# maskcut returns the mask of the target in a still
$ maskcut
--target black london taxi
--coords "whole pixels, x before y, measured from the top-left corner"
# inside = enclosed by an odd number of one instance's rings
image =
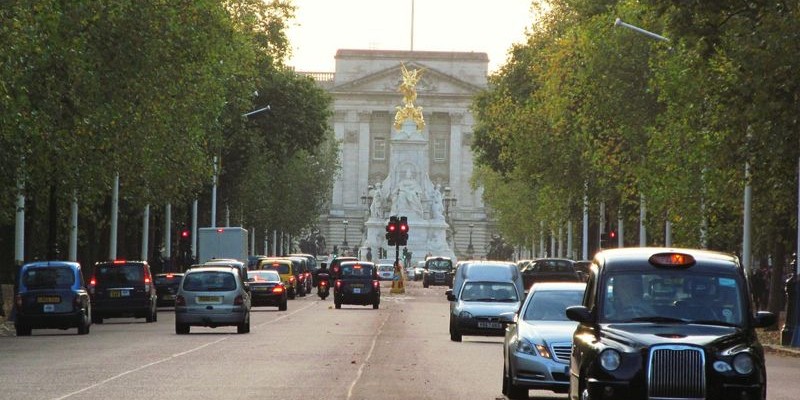
[[[40,261],[23,265],[20,271],[17,292],[15,298],[17,312],[15,322],[16,336],[30,336],[33,328],[66,329],[77,327],[78,334],[89,334],[91,322],[91,303],[84,282],[80,264],[67,261]]]
[[[340,309],[342,304],[368,305],[372,305],[374,309],[378,309],[380,302],[380,281],[378,280],[376,267],[372,262],[350,261],[342,261],[339,265],[339,272],[333,285],[334,293],[334,303],[336,309]]]
[[[148,323],[157,321],[157,294],[149,264],[145,261],[137,261],[117,259],[112,261],[103,261],[95,264],[93,274],[90,280],[89,291],[92,302],[92,322],[102,325],[104,318],[132,317],[137,318],[144,318]]]
[[[615,399],[766,399],[766,374],[763,349],[754,329],[775,323],[775,315],[768,312],[754,312],[747,279],[737,257],[728,254],[703,250],[658,248],[626,248],[600,251],[592,262],[582,305],[566,308],[567,317],[579,323],[574,334],[569,372],[571,400]]]
[[[448,257],[436,257],[430,257],[425,260],[423,276],[423,287],[427,288],[431,285],[443,285],[453,288],[454,269],[452,260]]]

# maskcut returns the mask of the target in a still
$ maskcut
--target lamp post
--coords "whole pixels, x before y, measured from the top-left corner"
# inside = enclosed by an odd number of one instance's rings
[[[342,245],[342,250],[348,250],[347,235],[347,229],[349,222],[348,220],[343,220],[342,222],[344,226],[344,239]]]
[[[467,254],[469,259],[473,259],[474,249],[472,239],[472,237],[474,225],[475,224],[471,223],[469,225],[470,232],[469,230],[469,242],[467,248]]]

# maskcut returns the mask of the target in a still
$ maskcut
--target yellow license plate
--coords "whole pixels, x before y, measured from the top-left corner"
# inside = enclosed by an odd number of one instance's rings
[[[200,303],[219,303],[223,300],[221,296],[198,296],[197,298],[197,302]]]
[[[126,289],[121,289],[123,290],[110,290],[109,293],[109,297],[112,298],[117,298],[130,296],[130,290]]]
[[[61,300],[60,296],[38,296],[37,299],[37,303],[42,304],[56,304],[61,302]]]

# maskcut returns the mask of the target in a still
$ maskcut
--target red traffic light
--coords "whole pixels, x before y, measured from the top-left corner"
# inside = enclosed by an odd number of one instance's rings
[[[181,232],[181,236],[182,238],[186,238],[190,237],[190,231],[188,230],[182,230]]]
[[[612,239],[616,238],[616,232],[613,230],[609,232],[609,237]]]

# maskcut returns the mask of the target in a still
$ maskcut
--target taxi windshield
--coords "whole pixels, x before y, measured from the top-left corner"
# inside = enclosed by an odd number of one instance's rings
[[[430,270],[441,271],[449,271],[452,267],[452,262],[449,260],[427,260],[427,266]]]
[[[717,325],[741,326],[743,321],[742,283],[737,275],[710,275],[677,271],[666,271],[646,272],[635,271],[609,274],[602,289],[601,306],[602,322],[672,322]]]

